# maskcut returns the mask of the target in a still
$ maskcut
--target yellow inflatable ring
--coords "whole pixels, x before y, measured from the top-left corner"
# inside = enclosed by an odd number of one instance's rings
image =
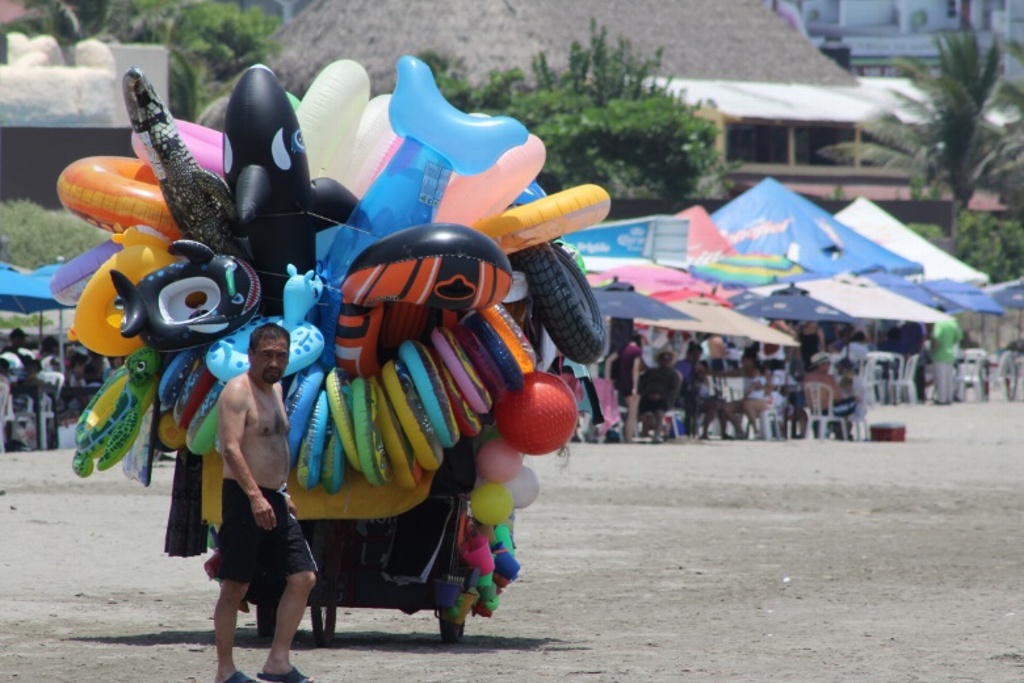
[[[492,237],[506,253],[518,251],[594,225],[605,219],[610,211],[610,195],[598,185],[587,184],[565,190],[508,210],[498,215],[477,221],[472,227]]]
[[[330,411],[335,427],[337,437],[340,441],[347,460],[356,471],[361,471],[361,465],[359,460],[352,414],[352,407],[351,386],[344,372],[339,369],[335,369],[327,374],[326,387]]]
[[[414,488],[422,476],[422,471],[416,460],[409,442],[404,434],[393,409],[386,395],[377,378],[370,378],[370,382],[378,398],[378,414],[383,442],[390,462],[394,480],[397,486],[404,489],[410,489]]]
[[[388,399],[410,444],[415,459],[422,468],[431,471],[438,469],[443,459],[443,450],[420,404],[411,377],[399,360],[392,360],[385,364],[382,373],[383,385]]]
[[[115,235],[114,240],[120,242],[123,248],[112,256],[97,269],[83,290],[75,309],[74,322],[69,334],[70,339],[79,341],[90,350],[105,356],[127,356],[143,347],[143,342],[139,337],[125,338],[121,333],[123,314],[120,299],[109,272],[117,269],[135,285],[149,274],[178,261],[169,252],[170,242],[163,236],[146,227],[130,228],[124,235]]]
[[[74,162],[64,169],[57,181],[57,191],[60,201],[69,211],[96,226],[116,234],[136,225],[151,226],[171,240],[181,239],[181,234],[168,209],[157,179],[150,167],[138,159],[122,157],[87,157]]]
[[[355,437],[362,473],[369,483],[374,486],[385,486],[392,478],[392,471],[383,444],[380,427],[380,406],[373,383],[361,377],[357,377],[351,382],[353,406],[353,421],[355,428]]]

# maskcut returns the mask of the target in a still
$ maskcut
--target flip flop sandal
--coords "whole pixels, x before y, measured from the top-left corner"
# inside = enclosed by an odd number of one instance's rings
[[[256,675],[260,680],[267,681],[271,683],[311,683],[311,679],[300,672],[297,668],[293,667],[287,674],[270,674],[261,672]]]

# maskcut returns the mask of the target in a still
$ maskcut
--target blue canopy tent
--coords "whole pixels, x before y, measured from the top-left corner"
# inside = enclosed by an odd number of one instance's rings
[[[961,310],[998,315],[1004,315],[1004,310],[996,300],[979,288],[971,284],[947,279],[927,281],[921,283],[924,288],[954,303]]]
[[[809,271],[825,275],[834,275],[842,272],[863,273],[877,270],[904,275],[923,273],[923,266],[895,254],[866,238],[837,220],[832,215],[809,200],[788,189],[772,178],[767,178],[714,213],[712,219],[740,254],[762,253],[785,256]]]
[[[0,263],[0,310],[25,314],[57,309],[63,307],[51,295],[48,278],[38,278],[22,274],[8,264]]]

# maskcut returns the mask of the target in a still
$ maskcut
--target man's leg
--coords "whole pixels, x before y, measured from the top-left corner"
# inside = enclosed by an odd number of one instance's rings
[[[309,595],[316,583],[316,574],[311,571],[303,571],[287,576],[285,589],[278,606],[275,634],[266,662],[263,668],[263,673],[282,674],[289,672],[292,668],[289,655],[293,639],[305,613]]]
[[[233,660],[233,651],[239,606],[244,598],[248,589],[248,584],[229,580],[222,580],[220,592],[214,614],[214,621],[217,663],[217,671],[215,683],[221,683],[232,675],[237,670]]]

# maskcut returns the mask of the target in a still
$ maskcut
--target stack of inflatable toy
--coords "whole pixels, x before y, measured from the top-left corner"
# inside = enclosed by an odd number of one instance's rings
[[[601,221],[609,211],[608,193],[590,184],[547,196],[534,181],[545,160],[544,144],[514,119],[463,114],[443,100],[425,63],[403,56],[394,93],[370,99],[367,73],[355,62],[339,61],[324,69],[300,102],[287,94],[269,68],[254,66],[239,80],[230,99],[223,133],[174,119],[143,73],[133,68],[124,75],[123,89],[138,159],[99,157],[77,160],[62,173],[57,191],[68,210],[113,233],[110,241],[66,264],[51,281],[56,298],[77,308],[70,338],[103,355],[128,357],[123,368],[112,374],[80,417],[73,468],[82,477],[124,461],[125,472],[147,484],[153,451],[216,453],[217,398],[226,381],[247,371],[249,335],[258,326],[271,321],[289,330],[291,346],[285,381],[294,479],[302,489],[339,497],[350,487],[427,491],[430,478],[453,453],[474,453],[478,485],[469,493],[471,510],[487,542],[463,552],[496,576],[497,589],[518,575],[509,519],[538,496],[539,482],[525,458],[561,449],[576,429],[576,397],[535,351],[540,330],[566,358],[585,364],[596,360],[604,344],[604,325],[585,280],[572,258],[550,240]],[[476,610],[489,612],[497,603],[496,591],[482,596]],[[453,449],[460,440],[472,440],[472,449]]]

